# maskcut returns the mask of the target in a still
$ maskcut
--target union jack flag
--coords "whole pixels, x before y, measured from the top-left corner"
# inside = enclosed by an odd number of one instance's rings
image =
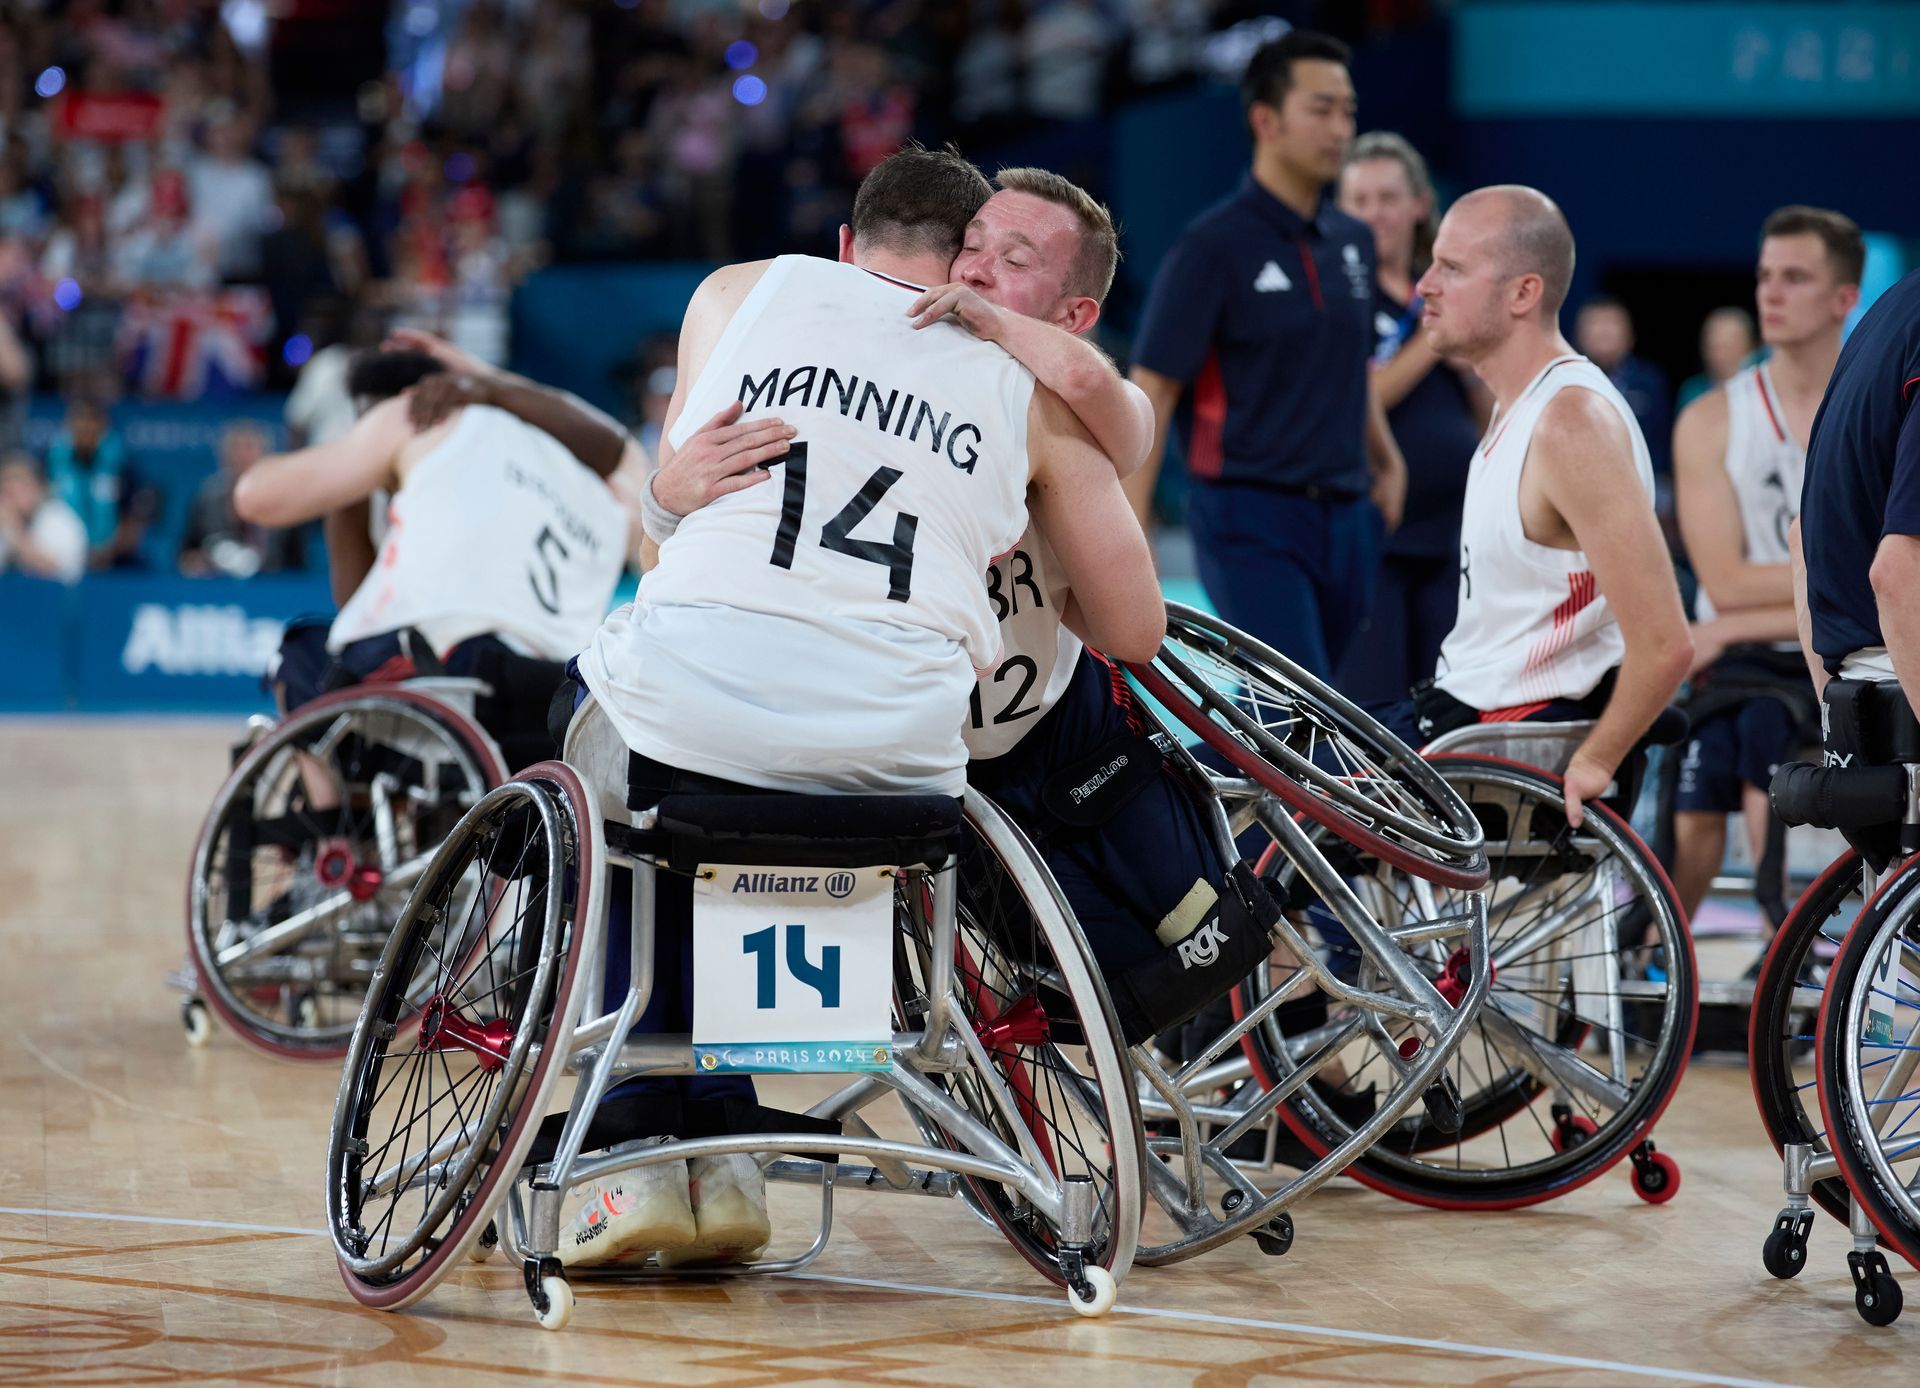
[[[228,397],[256,389],[264,378],[273,318],[269,297],[260,287],[232,287],[210,292],[187,292],[137,297],[127,303],[119,328],[117,346],[126,380],[142,397],[184,400]]]

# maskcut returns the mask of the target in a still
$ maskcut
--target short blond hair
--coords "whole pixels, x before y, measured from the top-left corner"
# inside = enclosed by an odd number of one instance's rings
[[[1025,193],[1064,207],[1076,215],[1081,231],[1080,243],[1065,282],[1068,292],[1103,302],[1111,288],[1120,258],[1117,228],[1109,209],[1076,184],[1061,175],[1036,167],[1003,168],[994,179],[1000,190]]]

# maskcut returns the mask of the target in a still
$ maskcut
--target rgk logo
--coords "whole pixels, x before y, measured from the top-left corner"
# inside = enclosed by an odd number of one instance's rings
[[[1177,951],[1185,969],[1211,966],[1218,959],[1221,947],[1228,938],[1216,920],[1207,922],[1192,935],[1178,944]]]

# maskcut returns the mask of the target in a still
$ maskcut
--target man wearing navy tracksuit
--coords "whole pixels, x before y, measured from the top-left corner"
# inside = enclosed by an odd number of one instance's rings
[[[1368,226],[1336,210],[1329,192],[1354,133],[1354,100],[1345,45],[1321,35],[1296,30],[1256,52],[1241,83],[1255,147],[1251,171],[1237,192],[1193,221],[1159,267],[1135,342],[1131,377],[1155,405],[1158,444],[1129,489],[1143,510],[1177,406],[1192,484],[1189,518],[1201,580],[1220,615],[1325,678],[1369,611],[1384,530],[1397,526],[1406,486],[1406,469],[1369,388],[1375,252]]]

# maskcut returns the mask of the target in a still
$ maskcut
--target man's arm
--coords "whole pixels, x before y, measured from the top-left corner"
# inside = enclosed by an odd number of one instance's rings
[[[1381,513],[1389,533],[1398,529],[1402,519],[1408,487],[1408,475],[1405,461],[1391,432],[1377,387],[1370,376],[1367,393],[1366,450],[1371,481],[1371,498]]]
[[[1791,602],[1791,576],[1787,565],[1748,563],[1739,500],[1725,466],[1728,424],[1725,390],[1715,389],[1695,401],[1683,412],[1672,436],[1675,500],[1681,534],[1689,560],[1717,613],[1726,614],[1751,608],[1789,609]]]
[[[965,284],[954,283],[926,290],[907,310],[917,329],[950,317],[982,340],[995,342],[1033,373],[1038,382],[1058,395],[1078,417],[1124,479],[1144,464],[1155,437],[1156,419],[1152,405],[1141,390],[1121,377],[1110,358],[1092,343],[1060,327],[994,306]]]
[[[1200,236],[1190,231],[1171,248],[1156,271],[1133,344],[1130,380],[1145,394],[1154,412],[1153,440],[1144,465],[1128,479],[1126,491],[1142,527],[1147,524],[1172,417],[1185,385],[1200,374],[1212,350],[1223,299],[1223,279]]]
[[[1800,523],[1797,516],[1789,526],[1788,539],[1796,632],[1816,696],[1821,697],[1830,678],[1822,659],[1814,649],[1807,586],[1807,573],[1802,545]]]
[[[1896,446],[1893,473],[1882,526],[1883,533],[1868,574],[1876,597],[1880,627],[1901,686],[1913,699],[1920,690],[1920,405],[1908,410]]]
[[[1145,527],[1150,517],[1152,498],[1162,465],[1173,416],[1184,388],[1183,383],[1136,364],[1129,372],[1129,381],[1142,392],[1152,412],[1154,421],[1152,440],[1144,464],[1126,478],[1124,491],[1140,524]]]
[[[234,494],[235,513],[252,524],[283,527],[315,520],[394,484],[395,463],[403,447],[415,434],[407,417],[408,401],[396,396],[369,409],[347,433],[332,441],[260,460],[239,477]]]
[[[502,409],[555,438],[584,465],[603,478],[610,476],[621,463],[627,442],[627,432],[608,415],[571,393],[543,386],[527,378],[483,362],[433,334],[411,329],[397,329],[390,338],[394,345],[429,353],[448,367],[445,375],[425,378],[411,393],[411,417],[416,427],[423,430],[439,422],[453,407],[474,402]]]
[[[327,513],[323,519],[323,537],[326,549],[330,589],[336,607],[343,607],[363,582],[377,560],[371,533],[371,499],[364,497]]]
[[[1071,584],[1085,640],[1108,655],[1122,661],[1145,661],[1157,652],[1165,634],[1165,607],[1145,534],[1133,517],[1112,465],[1071,410],[1055,394],[1036,388],[1029,413],[1029,456],[1033,465],[1028,504],[1034,524],[1046,535]]]
[[[1611,405],[1590,390],[1563,390],[1542,412],[1529,450],[1528,467],[1537,467],[1545,500],[1569,527],[1621,629],[1626,649],[1609,703],[1570,762],[1564,778],[1570,823],[1580,823],[1582,802],[1602,794],[1622,761],[1674,695],[1691,662],[1692,646],[1672,570],[1651,502],[1635,470],[1630,435]]]
[[[1790,606],[1743,609],[1694,624],[1691,628],[1694,651],[1689,677],[1706,669],[1720,659],[1729,647],[1743,644],[1780,642],[1798,639],[1795,609]]]
[[[1429,344],[1425,334],[1417,323],[1392,358],[1373,368],[1373,380],[1382,407],[1389,411],[1400,403],[1420,384],[1439,362],[1439,358]]]

